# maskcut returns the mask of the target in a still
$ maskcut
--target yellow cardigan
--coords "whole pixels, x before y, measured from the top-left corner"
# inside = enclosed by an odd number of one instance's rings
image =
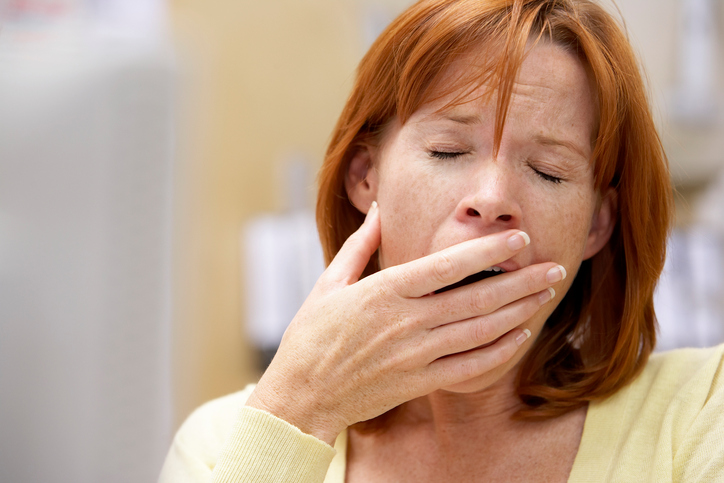
[[[606,400],[589,406],[579,449],[568,482],[724,482],[724,374],[722,368],[723,345],[708,349],[685,349],[653,355],[642,374],[631,384]],[[334,448],[268,413],[243,406],[254,386],[249,386],[242,391],[205,404],[194,412],[178,431],[163,468],[159,483],[240,482],[307,482],[344,483],[347,434],[342,432]]]

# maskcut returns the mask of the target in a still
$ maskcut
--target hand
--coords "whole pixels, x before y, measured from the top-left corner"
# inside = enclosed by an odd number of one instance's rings
[[[521,231],[511,230],[467,241],[414,261],[386,269],[360,280],[360,275],[380,244],[379,209],[373,204],[362,226],[346,242],[320,279],[284,334],[279,350],[246,405],[267,411],[291,423],[303,431],[331,444],[339,433],[351,424],[373,418],[402,403],[483,374],[511,359],[531,333],[517,327],[533,316],[553,295],[546,274],[566,273],[554,263],[537,264],[439,294],[433,292],[513,257],[528,244],[528,236]]]

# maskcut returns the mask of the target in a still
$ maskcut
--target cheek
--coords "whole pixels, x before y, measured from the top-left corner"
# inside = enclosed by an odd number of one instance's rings
[[[569,193],[568,196],[548,197],[544,200],[535,200],[529,208],[527,217],[529,233],[531,237],[531,247],[536,254],[534,258],[538,261],[552,261],[563,265],[569,273],[566,285],[572,281],[582,261],[590,229],[593,212],[595,205],[595,197],[582,190],[578,192]]]
[[[561,223],[565,230],[563,233],[567,233],[574,247],[572,247],[578,251],[578,255],[582,256],[590,229],[595,205],[595,196],[591,189],[591,194],[585,191],[579,192],[559,210],[563,214]]]
[[[377,199],[380,206],[382,237],[380,252],[380,263],[383,268],[399,264],[419,258],[435,251],[437,233],[444,228],[447,216],[455,202],[454,196],[441,180],[422,170],[395,171],[391,170],[382,173]]]
[[[582,245],[585,241],[590,225],[590,216],[587,209],[579,209],[571,210],[571,206],[576,206],[569,203],[550,203],[550,201],[546,204],[541,203],[530,209],[529,214],[535,210],[539,214],[534,218],[538,221],[540,234],[548,241],[555,241],[563,245],[567,245],[580,246],[582,250]]]

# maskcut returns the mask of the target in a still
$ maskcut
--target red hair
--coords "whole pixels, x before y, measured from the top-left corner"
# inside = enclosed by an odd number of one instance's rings
[[[531,41],[549,41],[574,53],[586,65],[597,96],[598,120],[593,153],[595,186],[599,193],[611,186],[615,192],[618,218],[609,243],[590,260],[584,261],[570,289],[523,360],[517,381],[517,393],[526,406],[518,415],[527,418],[554,417],[611,395],[633,379],[641,371],[654,347],[656,326],[653,302],[654,289],[663,266],[672,213],[672,192],[665,155],[655,127],[637,60],[626,37],[616,20],[591,0],[423,0],[410,7],[383,32],[360,63],[354,87],[335,128],[320,174],[316,221],[328,264],[348,237],[361,225],[364,217],[348,200],[344,182],[349,160],[362,143],[377,143],[387,124],[395,117],[403,123],[423,104],[454,92],[463,92],[458,99],[484,83],[497,87],[496,112],[495,146],[499,147],[515,78]],[[442,85],[441,77],[454,61],[474,51],[485,61],[466,78]],[[379,269],[376,258],[367,266],[366,275]]]

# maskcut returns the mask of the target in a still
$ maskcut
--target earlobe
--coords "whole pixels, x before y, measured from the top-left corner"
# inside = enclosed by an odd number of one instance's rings
[[[345,178],[345,187],[350,202],[361,212],[366,214],[372,202],[376,200],[377,194],[377,174],[373,162],[373,148],[367,145],[360,145],[356,150],[349,162]]]
[[[594,215],[585,248],[583,258],[585,260],[590,258],[597,254],[608,242],[611,236],[617,220],[617,197],[614,189],[608,188],[604,193],[599,207]]]

